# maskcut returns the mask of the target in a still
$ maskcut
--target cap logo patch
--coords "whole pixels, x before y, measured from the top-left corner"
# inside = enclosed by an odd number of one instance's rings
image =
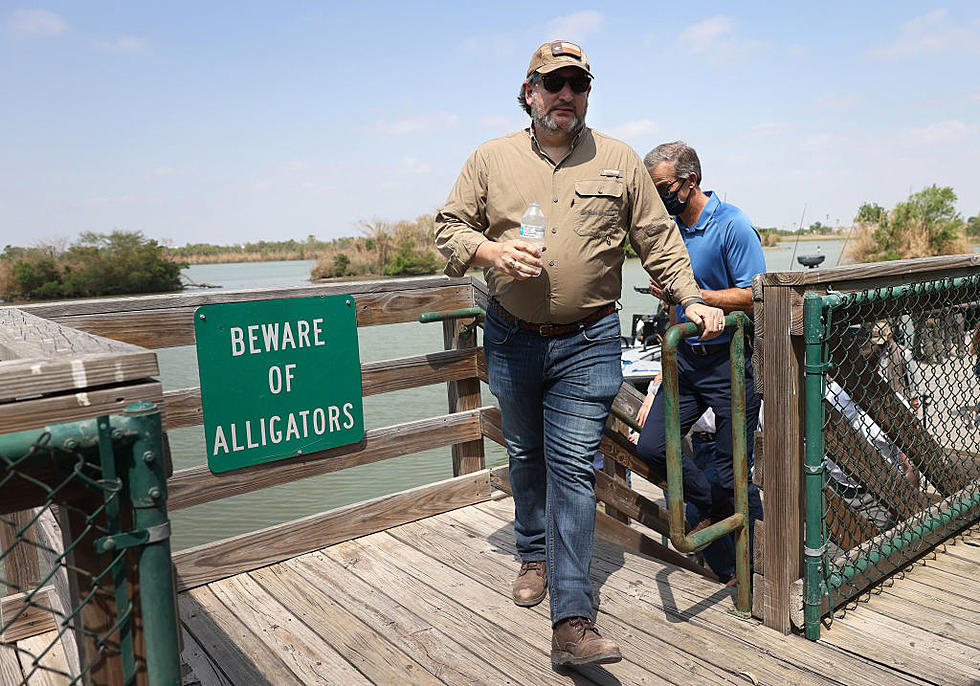
[[[565,41],[556,41],[551,44],[552,56],[556,57],[561,56],[568,56],[581,59],[583,53],[580,47],[572,43]]]

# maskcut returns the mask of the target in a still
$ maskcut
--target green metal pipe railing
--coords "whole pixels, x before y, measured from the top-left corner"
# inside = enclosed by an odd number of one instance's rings
[[[0,436],[0,467],[22,469],[35,460],[47,460],[57,456],[74,456],[61,466],[91,485],[101,486],[107,500],[99,509],[106,514],[109,534],[95,541],[96,553],[112,553],[104,574],[110,571],[115,582],[118,618],[109,633],[118,632],[126,684],[135,677],[131,631],[133,624],[122,572],[124,548],[137,547],[140,601],[147,672],[151,686],[176,686],[181,683],[175,598],[169,538],[170,528],[166,507],[166,475],[160,410],[154,403],[138,402],[127,406],[123,414],[57,425]],[[84,453],[91,453],[101,461],[103,470],[101,481],[95,482],[83,473]],[[120,507],[123,503],[132,506],[133,531],[119,532]],[[91,599],[94,591],[80,600],[81,605]],[[38,486],[47,487],[42,481],[30,480]],[[71,612],[73,618],[81,609],[80,605]],[[77,545],[76,540],[66,547],[66,551]],[[52,569],[44,582],[56,572]]]
[[[670,526],[670,540],[678,551],[687,553],[695,551],[730,533],[736,534],[736,578],[737,584],[736,613],[746,618],[751,615],[750,543],[749,536],[747,438],[746,434],[745,361],[744,332],[753,325],[745,313],[735,312],[725,318],[726,329],[730,332],[730,355],[732,366],[732,430],[733,434],[734,514],[691,535],[687,534],[684,514],[683,477],[679,407],[677,356],[677,346],[686,337],[699,334],[699,326],[689,322],[671,327],[664,337],[661,350],[665,412],[665,425],[668,517]],[[633,418],[614,407],[611,413],[636,431],[642,430]]]

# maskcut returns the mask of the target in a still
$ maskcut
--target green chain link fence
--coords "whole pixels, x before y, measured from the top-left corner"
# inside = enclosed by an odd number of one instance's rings
[[[806,522],[804,599],[806,636],[818,639],[820,618],[909,563],[980,518],[980,275],[847,293],[807,294],[804,307],[806,354]]]
[[[166,507],[166,473],[159,411],[151,403],[134,403],[123,414],[0,436],[0,526],[7,532],[0,560],[0,587],[6,594],[0,628],[8,671],[18,669],[23,684],[32,683],[46,675],[68,683],[133,683],[144,666],[150,684],[179,684],[178,637]],[[43,523],[57,521],[62,533],[51,537]],[[23,641],[34,626],[47,630]],[[16,500],[19,512],[9,512]],[[30,501],[30,510],[20,507]]]

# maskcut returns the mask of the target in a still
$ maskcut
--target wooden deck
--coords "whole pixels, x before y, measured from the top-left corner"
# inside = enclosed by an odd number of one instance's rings
[[[509,585],[516,568],[509,498],[499,498],[351,541],[182,593],[179,600],[184,642],[185,684],[663,684],[980,684],[980,608],[975,600],[980,594],[980,535],[975,530],[835,621],[816,644],[794,635],[785,636],[730,614],[732,590],[697,575],[597,539],[592,570],[601,603],[597,626],[622,647],[623,663],[560,673],[550,666],[550,626],[546,602],[533,609],[518,608],[509,600]]]

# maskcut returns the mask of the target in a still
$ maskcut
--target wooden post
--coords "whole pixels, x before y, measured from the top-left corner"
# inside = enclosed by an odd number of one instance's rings
[[[785,634],[791,631],[790,612],[791,586],[802,574],[802,439],[801,430],[804,405],[802,387],[802,342],[799,336],[791,337],[793,300],[799,296],[792,287],[766,285],[764,289],[764,344],[762,352],[765,410],[763,449],[765,485],[764,513],[765,529],[764,590],[761,605],[765,625]]]
[[[448,411],[453,413],[477,409],[482,405],[480,379],[477,377],[447,382],[448,402]],[[485,469],[484,443],[482,437],[476,440],[452,445],[453,468],[453,476],[456,477]],[[464,328],[460,319],[450,319],[443,322],[444,344],[445,349],[476,348],[476,326]]]
[[[33,516],[32,510],[24,510],[12,513],[6,518],[11,521],[0,521],[0,545],[6,554],[3,560],[3,576],[7,583],[2,594],[11,594],[30,591],[38,584],[40,577],[37,549],[28,542],[19,542],[15,531],[24,527]],[[33,524],[24,534],[29,541],[36,541],[35,528]]]

